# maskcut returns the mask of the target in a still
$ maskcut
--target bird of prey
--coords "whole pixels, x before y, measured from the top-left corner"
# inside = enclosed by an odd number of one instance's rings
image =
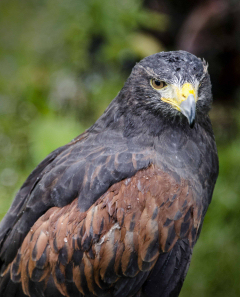
[[[17,194],[9,210],[0,225],[0,297],[26,296],[37,297],[59,296],[76,297],[89,296],[114,297],[158,297],[178,296],[189,266],[193,248],[199,236],[205,215],[211,199],[218,172],[218,157],[213,133],[208,113],[212,103],[211,85],[206,62],[185,51],[159,52],[145,58],[135,65],[123,88],[95,124],[68,144],[55,150],[40,163],[27,179]]]

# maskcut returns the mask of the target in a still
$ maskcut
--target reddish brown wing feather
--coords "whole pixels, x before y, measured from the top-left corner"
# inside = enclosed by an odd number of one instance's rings
[[[77,198],[69,205],[62,208],[53,207],[36,222],[26,237],[14,261],[9,267],[13,281],[22,283],[24,293],[30,296],[29,287],[29,281],[39,282],[44,281],[46,287],[50,274],[52,274],[56,287],[64,295],[69,296],[67,286],[70,281],[83,294],[93,293],[97,295],[107,290],[114,290],[114,286],[121,277],[134,277],[141,271],[148,271],[152,269],[160,252],[169,252],[179,238],[187,238],[191,247],[195,243],[198,229],[200,225],[202,211],[195,201],[192,190],[187,181],[181,180],[180,184],[170,175],[158,169],[152,165],[148,169],[140,171],[134,176],[111,186],[107,192],[85,213],[80,213],[77,204]]]

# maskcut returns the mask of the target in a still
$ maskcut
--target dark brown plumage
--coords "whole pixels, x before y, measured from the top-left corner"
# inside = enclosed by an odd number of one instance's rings
[[[117,297],[136,296],[178,296],[189,265],[193,247],[199,235],[207,207],[210,202],[218,171],[218,162],[216,148],[210,122],[207,114],[211,102],[210,83],[205,64],[194,56],[185,52],[170,52],[157,54],[146,58],[137,65],[122,90],[110,105],[104,114],[92,127],[69,144],[54,151],[33,171],[16,196],[12,206],[0,225],[0,262],[1,268],[0,295],[4,297],[23,296],[113,296]],[[175,87],[178,83],[190,93],[179,101],[180,112],[166,94],[171,84]],[[158,90],[158,82],[152,84],[152,79],[164,81]]]

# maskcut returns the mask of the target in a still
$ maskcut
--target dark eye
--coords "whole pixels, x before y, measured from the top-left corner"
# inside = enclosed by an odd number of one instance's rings
[[[155,79],[151,79],[151,83],[152,87],[159,90],[160,89],[164,88],[167,84],[163,81],[162,81]]]

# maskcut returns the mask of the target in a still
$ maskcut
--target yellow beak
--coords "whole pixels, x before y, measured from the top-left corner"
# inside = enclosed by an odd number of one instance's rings
[[[163,98],[162,96],[161,100],[166,102],[170,104],[176,109],[182,113],[188,120],[189,124],[191,128],[194,126],[196,111],[196,100],[197,102],[195,89],[193,88],[192,84],[188,83],[186,83],[180,88],[178,88],[178,87],[174,85],[172,86],[174,90],[174,97],[172,98]]]

